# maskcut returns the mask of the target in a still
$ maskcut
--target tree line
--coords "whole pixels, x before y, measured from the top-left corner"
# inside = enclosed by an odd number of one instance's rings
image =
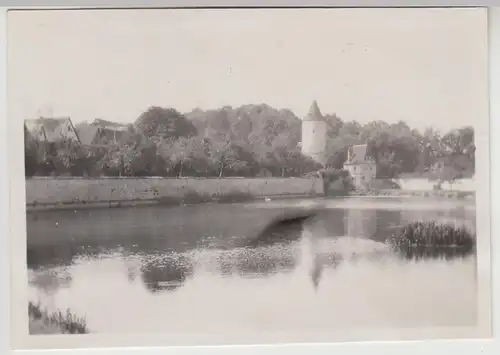
[[[299,143],[301,139],[301,120],[288,109],[277,110],[265,104],[257,105],[245,105],[237,108],[225,107],[215,110],[196,110],[183,114],[172,108],[150,107],[129,125],[116,144],[108,145],[83,145],[73,141],[46,142],[35,139],[25,130],[25,158],[26,176],[152,176],[179,177],[183,176],[212,177],[300,176],[317,171],[323,167],[301,153]],[[452,130],[443,134],[431,128],[422,132],[411,128],[404,122],[389,124],[383,121],[374,121],[363,125],[355,121],[345,121],[335,115],[325,115],[327,126],[327,169],[340,170],[347,157],[347,149],[354,144],[368,144],[368,152],[377,162],[377,178],[393,178],[404,173],[432,174],[439,173],[445,180],[474,174],[474,131],[471,126]]]

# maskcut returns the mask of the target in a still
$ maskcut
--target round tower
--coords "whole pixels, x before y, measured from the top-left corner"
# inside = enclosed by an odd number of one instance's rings
[[[326,163],[326,156],[325,152],[326,148],[327,126],[326,122],[320,110],[316,101],[313,102],[307,115],[302,119],[302,135],[301,150],[303,154],[310,157],[324,166]]]

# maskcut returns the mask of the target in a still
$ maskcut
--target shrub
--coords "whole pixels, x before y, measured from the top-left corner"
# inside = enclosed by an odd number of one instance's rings
[[[353,184],[352,179],[348,171],[343,169],[325,169],[318,172],[323,180],[325,195],[346,195],[349,191],[353,191],[355,189]]]

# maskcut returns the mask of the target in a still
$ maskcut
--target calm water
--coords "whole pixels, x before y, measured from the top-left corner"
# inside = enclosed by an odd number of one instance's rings
[[[297,205],[306,205],[308,201],[296,201],[227,205],[184,206],[176,208],[154,207],[29,213],[27,217],[30,297],[50,308],[70,309],[85,318],[92,332],[155,332],[197,332],[234,330],[324,330],[349,327],[471,326],[476,324],[476,289],[475,258],[451,256],[410,260],[394,253],[385,244],[368,238],[386,233],[386,229],[409,221],[445,219],[464,222],[475,228],[475,210],[473,205],[459,205],[455,202],[446,201],[379,199],[329,200],[327,210],[300,232],[302,238],[289,244],[251,249],[231,248],[222,250],[216,246],[254,235],[272,218]],[[321,271],[317,288],[312,281],[311,272],[318,264]]]

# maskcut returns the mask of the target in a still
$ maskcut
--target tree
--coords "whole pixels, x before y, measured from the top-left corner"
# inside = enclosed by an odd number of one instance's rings
[[[208,142],[210,154],[209,152],[210,159],[213,165],[218,167],[218,177],[220,178],[224,176],[226,170],[230,170],[237,171],[246,167],[248,163],[241,158],[242,148],[234,144],[229,141],[219,140],[214,140]]]
[[[152,106],[147,110],[135,121],[134,125],[137,130],[146,137],[153,138],[151,137],[168,138],[191,137],[196,135],[197,133],[196,127],[183,115],[176,110],[171,108],[164,108],[156,106]]]
[[[198,136],[194,136],[194,137],[165,140],[161,141],[158,146],[158,151],[160,155],[165,161],[170,163],[174,168],[178,177],[183,177],[186,169],[188,174],[197,175],[205,175],[209,172],[208,159],[208,151],[206,143],[203,139]]]
[[[284,177],[287,169],[292,167],[297,163],[296,159],[298,155],[298,148],[294,141],[290,140],[288,135],[286,133],[282,133],[273,138],[270,147],[270,157],[273,161],[273,165],[279,167],[280,171],[280,176]]]
[[[34,139],[28,131],[25,125],[24,128],[24,135],[25,157],[25,176],[28,177],[34,176],[39,170],[39,162],[41,157],[39,155],[39,146],[38,142]]]
[[[441,142],[442,140],[443,149],[446,153],[454,155],[465,155],[469,157],[473,155],[475,150],[474,141],[474,131],[472,127],[463,127],[463,128],[451,131],[442,137]]]
[[[120,136],[117,144],[89,149],[73,143],[37,141],[25,128],[25,176],[59,174],[83,175],[92,174],[139,176],[153,175],[180,176],[300,176],[321,167],[310,158],[302,155],[298,146],[301,139],[301,121],[289,109],[278,110],[264,104],[235,107],[226,106],[215,110],[206,110],[197,109],[184,115],[174,109],[155,106],[149,108]],[[466,176],[474,173],[475,167],[474,131],[472,127],[464,127],[447,132],[443,135],[430,128],[421,133],[402,122],[390,124],[381,120],[373,121],[363,125],[355,121],[343,121],[339,116],[326,114],[327,140],[326,145],[327,167],[341,170],[346,159],[348,148],[355,144],[368,144],[368,154],[376,160],[378,177],[392,178],[404,172],[434,173],[439,162],[446,161],[446,172],[442,171],[442,176]],[[458,171],[459,175],[450,173],[449,170]]]
[[[423,134],[421,136],[418,131],[413,133],[418,141],[418,146],[419,150],[417,168],[416,166],[416,171],[421,173],[428,172],[432,169],[432,167],[436,162],[440,155],[441,156],[440,152],[441,138],[439,132],[438,132],[432,128],[426,128]]]
[[[341,118],[335,115],[330,115],[328,114],[324,116],[324,118],[327,124],[327,137],[332,138],[338,135],[344,123]]]
[[[455,181],[463,176],[462,172],[454,163],[451,159],[443,159],[438,163],[434,169],[434,175],[436,179],[437,177],[438,183],[437,187],[441,187],[442,182],[448,182],[452,186]]]
[[[157,148],[154,142],[148,139],[144,139],[140,143],[134,144],[122,144],[110,147],[106,150],[106,154],[101,158],[97,164],[104,175],[117,176],[165,176],[166,167],[166,163],[157,152]]]

